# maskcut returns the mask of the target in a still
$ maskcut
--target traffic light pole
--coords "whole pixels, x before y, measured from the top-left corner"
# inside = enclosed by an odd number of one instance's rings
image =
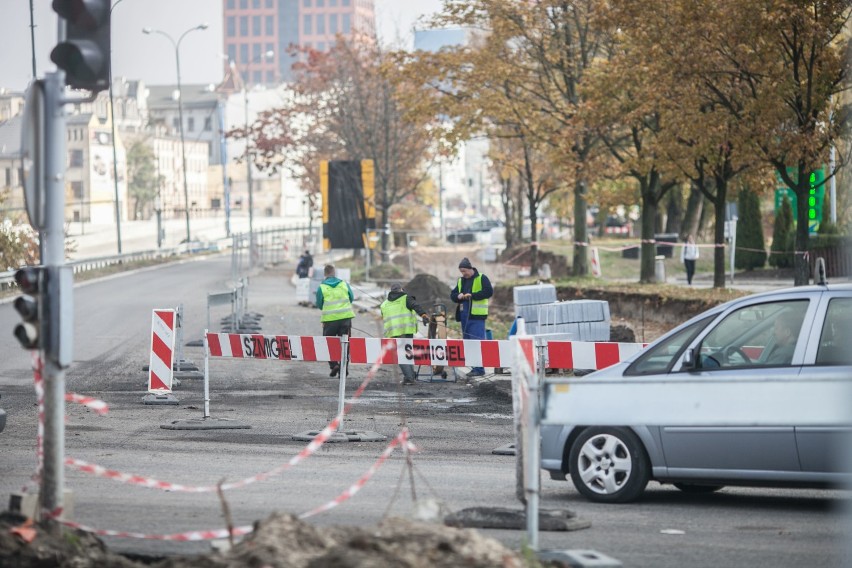
[[[41,235],[44,242],[42,263],[48,270],[58,274],[65,261],[64,250],[65,171],[66,143],[66,120],[64,112],[64,98],[65,74],[62,70],[45,74],[45,122],[44,129],[45,151],[45,169],[41,174],[46,197],[44,226]],[[59,360],[43,351],[44,404],[43,469],[41,479],[41,503],[43,511],[52,512],[63,509],[64,459],[65,372]],[[58,310],[49,310],[47,325],[63,340],[67,336],[58,329],[60,325],[66,330],[72,329],[72,321],[64,317],[60,322]],[[61,296],[70,296],[70,290],[62,290]]]

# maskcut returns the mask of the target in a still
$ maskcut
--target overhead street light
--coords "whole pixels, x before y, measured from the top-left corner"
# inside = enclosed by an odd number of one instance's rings
[[[171,35],[161,30],[154,29],[147,27],[141,31],[145,34],[158,34],[167,38],[172,44],[175,51],[175,55],[177,75],[178,99],[179,121],[179,129],[181,146],[183,177],[183,189],[185,201],[186,242],[189,243],[191,239],[190,226],[190,215],[189,211],[190,205],[188,193],[187,173],[182,105],[180,59],[179,49],[182,41],[189,33],[198,30],[204,30],[209,27],[207,23],[203,23],[187,30],[175,41]]]
[[[254,259],[255,242],[253,228],[253,182],[249,133],[249,122],[248,91],[246,83],[247,67],[263,59],[270,59],[274,57],[274,51],[269,50],[256,57],[245,65],[241,72],[232,59],[229,63],[231,68],[235,70],[239,76],[242,87],[244,103],[244,113],[246,140],[245,154],[248,197],[249,221],[250,257],[250,264],[253,265]]]

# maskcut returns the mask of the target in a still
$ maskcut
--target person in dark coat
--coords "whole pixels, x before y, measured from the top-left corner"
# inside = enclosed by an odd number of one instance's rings
[[[461,275],[456,284],[450,291],[450,299],[457,304],[456,311],[456,320],[461,323],[463,339],[475,339],[484,340],[486,336],[486,321],[488,314],[489,300],[493,295],[493,287],[488,277],[482,274],[470,263],[469,259],[465,257],[460,262],[458,267]],[[484,376],[484,368],[475,366],[467,375],[469,377]]]
[[[298,278],[307,278],[309,274],[309,270],[313,265],[313,260],[312,256],[308,250],[305,250],[304,254],[300,256],[297,266],[296,271]]]

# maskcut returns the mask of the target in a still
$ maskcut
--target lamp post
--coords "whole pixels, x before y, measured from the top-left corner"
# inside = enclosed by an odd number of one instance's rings
[[[142,33],[149,34],[155,33],[165,37],[172,43],[175,53],[177,76],[179,121],[179,129],[181,146],[183,178],[183,187],[185,202],[186,239],[187,245],[190,241],[190,216],[189,211],[190,205],[188,193],[187,173],[185,149],[184,129],[182,109],[182,103],[181,80],[179,47],[185,36],[193,31],[207,29],[208,25],[206,22],[187,30],[175,41],[171,35],[161,30],[157,30],[150,28],[144,28]]]
[[[117,252],[120,256],[122,252],[121,231],[121,225],[120,202],[116,143],[116,124],[114,110],[113,78],[112,73],[112,56],[108,62],[109,84],[110,115],[111,127],[111,138],[113,161],[115,212],[117,237]],[[116,6],[124,0],[117,0],[110,8],[110,16]],[[82,208],[81,210],[81,221],[82,219]]]
[[[244,102],[244,115],[246,139],[245,155],[248,197],[249,227],[250,251],[250,265],[253,266],[254,260],[255,242],[253,228],[253,182],[251,156],[249,138],[249,120],[248,95],[247,82],[244,73],[247,74],[247,69],[238,70],[235,63],[232,59],[229,63],[232,69],[236,69],[240,77]],[[273,50],[269,50],[249,61],[246,67],[263,59],[269,59],[275,56]]]

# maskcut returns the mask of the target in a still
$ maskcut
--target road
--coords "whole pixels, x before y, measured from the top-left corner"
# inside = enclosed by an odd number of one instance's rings
[[[323,427],[335,414],[338,380],[329,378],[326,364],[212,359],[210,367],[211,416],[247,422],[251,430],[176,431],[159,428],[177,419],[200,418],[203,403],[202,380],[185,380],[175,392],[180,406],[142,406],[146,378],[141,369],[148,360],[151,308],[184,304],[187,340],[200,337],[205,323],[205,292],[223,289],[230,274],[230,258],[221,256],[148,269],[75,286],[75,362],[68,372],[68,389],[106,400],[111,412],[102,418],[78,406],[67,407],[66,455],[125,472],[188,485],[207,485],[246,478],[285,463],[305,445],[290,439],[291,434]],[[567,533],[542,533],[542,548],[594,549],[621,560],[627,566],[681,567],[686,566],[840,566],[844,527],[838,508],[850,502],[848,493],[759,489],[726,489],[712,496],[687,495],[653,483],[644,499],[632,505],[607,506],[587,503],[567,483],[543,479],[543,507],[568,507],[593,524],[589,529]],[[347,429],[374,431],[392,437],[406,423],[420,451],[414,456],[416,497],[436,497],[451,511],[474,506],[514,506],[514,458],[492,455],[491,450],[512,440],[511,408],[507,400],[487,384],[423,383],[403,391],[394,382],[395,369],[382,368],[347,421]],[[158,491],[121,484],[68,469],[66,483],[75,493],[74,520],[95,527],[159,534],[224,527],[217,495]],[[329,444],[290,471],[272,479],[226,493],[235,525],[246,525],[277,510],[300,513],[328,501],[353,483],[379,457],[383,443]],[[28,354],[19,349],[10,334],[16,318],[9,303],[0,305],[0,390],[10,421],[0,437],[0,495],[20,490],[35,467],[36,409]],[[412,494],[398,454],[349,502],[311,520],[319,525],[375,523],[388,513],[405,516],[412,511]],[[298,306],[286,268],[261,271],[251,279],[249,308],[263,314],[263,332],[271,334],[320,335],[317,310]],[[108,537],[107,542],[116,551],[155,554],[208,551],[208,543],[167,543]],[[376,335],[379,324],[369,312],[357,315],[355,335]],[[511,547],[519,548],[525,536],[521,531],[486,531]],[[354,365],[346,391],[350,396],[366,375],[366,368]],[[187,358],[203,363],[200,348],[187,348]],[[684,534],[665,534],[671,528]]]

